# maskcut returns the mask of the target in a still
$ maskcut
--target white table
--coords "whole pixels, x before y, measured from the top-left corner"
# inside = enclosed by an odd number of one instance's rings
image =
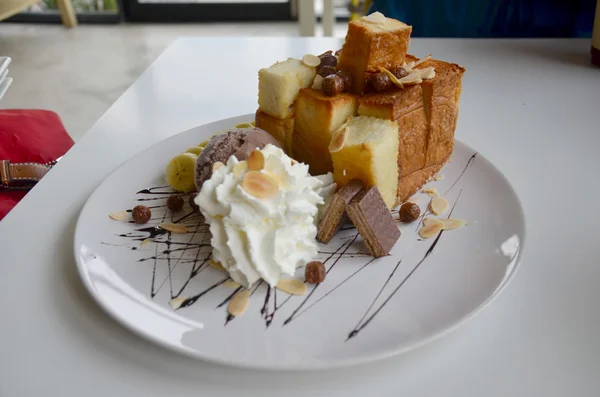
[[[600,70],[589,66],[589,40],[413,40],[411,52],[457,62],[466,66],[457,136],[493,161],[512,182],[523,203],[528,229],[522,268],[509,286],[492,305],[447,338],[403,356],[363,367],[316,373],[269,373],[226,368],[195,361],[172,353],[134,336],[103,313],[87,294],[77,276],[72,249],[75,220],[89,194],[110,171],[139,151],[173,134],[211,121],[256,110],[257,70],[283,58],[339,48],[338,39],[259,38],[202,39],[188,38],[177,40],[112,107],[0,225],[0,397],[47,396],[255,396],[368,396],[593,396],[600,394],[600,183]]]

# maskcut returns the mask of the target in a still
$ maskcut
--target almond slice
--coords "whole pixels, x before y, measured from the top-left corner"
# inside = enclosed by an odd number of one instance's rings
[[[258,171],[264,168],[264,165],[265,161],[264,156],[261,151],[257,150],[254,150],[250,155],[248,158],[247,163],[248,169],[252,171]]]
[[[181,234],[189,232],[189,229],[185,226],[180,224],[170,223],[161,223],[160,225],[159,223],[159,228],[176,234]]]
[[[363,17],[362,19],[367,22],[379,25],[383,25],[386,21],[386,17],[382,13],[378,12],[375,12],[371,14]]]
[[[218,170],[225,165],[221,162],[216,162],[213,164],[212,171],[214,172]]]
[[[223,284],[224,286],[228,288],[232,288],[234,289],[240,287],[240,284],[232,280],[226,280]]]
[[[235,294],[235,295],[231,301],[228,306],[228,313],[234,316],[239,316],[245,311],[247,306],[249,302],[250,294],[250,290],[244,289]]]
[[[227,273],[227,271],[220,262],[213,260],[215,259],[210,259],[209,261],[208,259],[208,264],[215,269],[222,271]]]
[[[462,227],[466,225],[466,221],[458,219],[442,219],[440,220],[443,224],[443,230],[451,230],[456,229]]]
[[[277,194],[280,188],[278,180],[269,174],[258,171],[249,171],[244,177],[242,181],[242,188],[251,195],[260,199],[267,199]]]
[[[414,68],[413,73],[417,74],[420,78],[425,79],[431,79],[435,77],[435,71],[433,67],[425,67],[427,68],[419,69],[415,69]]]
[[[447,211],[449,206],[448,202],[445,198],[441,197],[435,197],[431,200],[430,207],[431,211],[436,215],[440,215]]]
[[[411,67],[415,68],[414,67],[419,65],[425,62],[430,59],[431,59],[432,55],[430,54],[416,62],[412,62],[412,63]]]
[[[169,302],[170,307],[174,310],[175,310],[179,309],[186,299],[185,298],[177,297],[178,298],[174,298],[170,301]]]
[[[321,62],[321,60],[319,57],[312,54],[307,54],[303,56],[302,61],[305,65],[311,67],[315,68],[319,66]]]
[[[403,84],[392,72],[385,68],[381,67],[379,68],[380,72],[382,72],[386,73],[392,82],[398,87],[402,89],[404,88],[404,85]]]
[[[421,192],[430,196],[431,197],[438,197],[440,196],[438,191],[437,188],[433,187],[431,188],[423,188],[421,191]]]
[[[128,216],[127,211],[123,210],[109,214],[109,217],[114,220],[121,221],[125,220]]]
[[[148,239],[145,239],[140,243],[140,247],[144,247],[145,246],[154,240],[150,238],[146,238]]]
[[[438,219],[432,218],[428,218],[427,222],[424,219],[423,227],[419,230],[419,234],[422,238],[427,239],[431,238],[438,234],[444,228],[444,223]]]
[[[276,286],[276,288],[282,291],[292,295],[303,295],[307,292],[307,287],[305,283],[299,280],[295,279],[284,279],[280,280]]]
[[[322,85],[323,77],[319,75],[316,75],[311,88],[316,90],[320,90],[322,89]]]
[[[233,170],[232,171],[235,178],[240,177],[243,173],[247,171],[248,167],[247,161],[241,161],[239,162],[233,166]]]
[[[340,129],[334,133],[330,142],[329,147],[329,151],[332,153],[340,151],[344,146],[347,139],[348,133],[348,127],[344,124]]]
[[[439,174],[435,176],[434,179],[435,181],[439,181],[443,180],[445,176],[443,175],[445,174]]]
[[[399,78],[399,83],[403,85],[406,85],[419,84],[422,82],[422,78],[413,70],[411,73],[404,77],[400,79]]]

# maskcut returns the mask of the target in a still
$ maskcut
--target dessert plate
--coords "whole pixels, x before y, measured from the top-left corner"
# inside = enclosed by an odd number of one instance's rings
[[[233,318],[227,315],[227,304],[237,290],[225,274],[210,265],[210,237],[198,214],[186,204],[178,214],[172,214],[165,205],[171,191],[164,181],[164,167],[173,156],[221,131],[253,118],[253,113],[201,126],[166,139],[130,159],[104,180],[87,201],[78,220],[74,244],[75,258],[84,284],[101,307],[127,328],[161,345],[196,358],[236,366],[269,369],[309,369],[338,367],[371,361],[398,354],[429,342],[455,328],[486,306],[503,288],[515,273],[523,247],[525,232],[524,217],[518,198],[507,180],[485,157],[457,140],[451,161],[441,171],[444,177],[425,186],[436,188],[451,204],[446,216],[467,221],[464,227],[445,231],[430,239],[421,239],[418,234],[419,221],[407,225],[399,224],[403,234],[389,256],[377,259],[371,257],[355,229],[349,224],[328,244],[320,246],[319,260],[325,262],[328,272],[326,280],[317,286],[309,285],[305,296],[292,296],[259,283],[252,287],[250,301],[243,315]],[[110,219],[108,214],[131,209],[140,203],[152,208],[152,220],[144,225]],[[156,227],[160,222],[184,223],[191,232],[183,234],[172,234]],[[424,212],[431,198],[427,194],[417,193],[418,203]],[[299,268],[297,276],[301,278],[304,270]]]

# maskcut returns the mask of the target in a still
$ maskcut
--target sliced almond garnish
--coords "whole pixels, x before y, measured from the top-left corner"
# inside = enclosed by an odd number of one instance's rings
[[[250,294],[250,290],[244,289],[235,294],[235,295],[231,301],[228,306],[228,313],[234,316],[238,316],[242,314],[245,310],[249,302]]]
[[[438,219],[432,218],[426,218],[423,223],[423,227],[419,230],[419,234],[422,238],[427,239],[431,238],[438,234],[443,228],[445,224]]]
[[[150,238],[146,238],[148,239],[145,239],[140,243],[140,247],[144,247],[145,246],[154,240]]]
[[[436,181],[440,181],[444,179],[444,174],[439,174],[435,176],[434,179]]]
[[[438,197],[440,196],[438,191],[437,188],[433,187],[429,188],[423,188],[421,191],[421,192],[430,196],[431,197]]]
[[[276,286],[276,288],[282,291],[292,295],[304,295],[307,290],[306,284],[300,280],[294,279],[284,279],[280,280]]]
[[[344,124],[340,129],[334,133],[330,142],[329,146],[329,150],[331,153],[340,151],[344,146],[347,139],[348,133],[348,127]]]
[[[235,288],[233,289],[240,287],[240,284],[232,280],[228,280],[224,282],[223,285],[228,288]]]
[[[209,261],[208,259],[208,264],[215,269],[220,271],[227,272],[227,271],[220,262],[213,260],[215,259],[210,259]]]
[[[241,176],[243,173],[247,171],[248,167],[248,165],[246,161],[241,161],[234,165],[232,171],[234,176],[237,177]]]
[[[158,225],[161,229],[177,234],[181,234],[189,232],[189,229],[185,226],[180,224],[170,223],[162,223]]]
[[[322,89],[322,85],[323,77],[319,75],[316,75],[311,88],[316,90],[320,90]]]
[[[175,310],[179,309],[186,299],[185,298],[177,297],[178,298],[174,298],[170,301],[169,302],[170,307],[174,310]]]
[[[466,221],[458,219],[442,219],[440,220],[443,224],[443,230],[451,230],[456,229],[462,227],[466,225]]]
[[[249,171],[244,177],[242,183],[242,187],[246,192],[255,197],[262,199],[270,198],[279,191],[279,184],[278,180],[269,174],[258,171]]]
[[[258,171],[264,168],[264,165],[265,161],[264,156],[261,151],[257,150],[254,150],[250,155],[248,158],[247,163],[248,169],[252,171]]]
[[[447,211],[449,206],[448,202],[445,198],[441,197],[435,197],[431,200],[430,207],[431,211],[436,215],[440,215]]]
[[[419,69],[413,69],[412,73],[414,73],[423,79],[431,79],[435,77],[435,71],[433,67],[425,67],[427,68]]]
[[[321,61],[319,57],[312,54],[307,54],[303,56],[302,61],[305,65],[311,67],[315,68],[320,65]]]
[[[422,82],[422,78],[413,70],[411,73],[404,77],[400,79],[399,78],[399,82],[402,86],[405,85],[419,84]]]
[[[109,214],[109,217],[114,220],[121,221],[125,220],[128,216],[127,211],[123,210]]]
[[[371,14],[363,17],[362,19],[367,22],[373,23],[379,25],[384,25],[386,21],[386,17],[381,13],[379,12],[375,12]]]
[[[414,67],[419,65],[430,59],[432,55],[430,54],[416,62],[412,62],[414,63],[411,65],[414,69]]]
[[[216,162],[213,164],[212,171],[214,172],[218,170],[219,169],[225,165],[221,162]]]

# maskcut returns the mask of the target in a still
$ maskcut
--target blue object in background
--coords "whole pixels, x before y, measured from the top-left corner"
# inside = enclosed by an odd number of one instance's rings
[[[374,0],[370,12],[379,11],[389,17],[400,20],[413,26],[412,37],[591,37],[596,0],[426,0],[422,1],[410,0]]]

